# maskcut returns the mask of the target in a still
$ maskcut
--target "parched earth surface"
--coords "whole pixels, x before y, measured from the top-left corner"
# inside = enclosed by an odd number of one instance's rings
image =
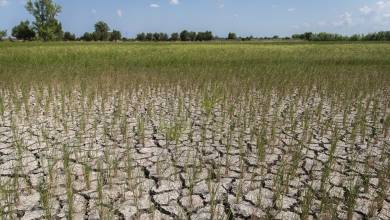
[[[322,97],[315,93],[304,99],[293,94],[281,96],[252,91],[249,97],[238,97],[222,99],[205,98],[196,91],[189,93],[176,88],[166,89],[150,89],[84,95],[78,92],[62,93],[56,90],[30,91],[26,99],[22,93],[16,95],[9,91],[2,91],[4,103],[4,112],[0,118],[0,212],[5,218],[28,219],[40,219],[44,218],[63,219],[71,216],[76,219],[311,219],[335,217],[341,219],[390,219],[389,172],[389,138],[383,130],[383,120],[389,113],[386,107],[387,100],[368,103],[366,98],[350,103],[347,110],[329,97]],[[359,101],[365,107],[359,109]],[[358,123],[361,118],[364,123]]]

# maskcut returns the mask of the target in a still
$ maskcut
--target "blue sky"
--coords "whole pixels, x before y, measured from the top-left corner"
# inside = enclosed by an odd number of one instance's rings
[[[199,31],[210,30],[220,36],[226,36],[229,31],[235,32],[240,35],[268,36],[277,35],[284,36],[307,31],[317,32],[322,31],[333,32],[345,34],[362,33],[384,30],[390,30],[390,0],[56,0],[62,7],[62,12],[59,17],[65,31],[70,31],[79,35],[87,31],[92,31],[94,23],[99,20],[104,20],[113,28],[121,31],[125,36],[132,37],[139,32],[177,32],[184,29]],[[31,16],[27,13],[24,7],[26,0],[0,0],[0,30],[7,29],[9,34],[13,26],[26,19],[32,20]]]

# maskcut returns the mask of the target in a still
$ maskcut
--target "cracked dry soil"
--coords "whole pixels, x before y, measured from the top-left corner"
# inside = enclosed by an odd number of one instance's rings
[[[5,218],[28,219],[40,219],[44,218],[63,219],[70,217],[77,219],[310,219],[335,217],[339,219],[390,219],[389,174],[389,138],[384,130],[383,120],[388,114],[385,95],[370,101],[367,97],[352,100],[348,108],[331,98],[314,92],[306,99],[295,94],[281,95],[251,91],[249,96],[228,97],[217,99],[211,103],[196,91],[184,91],[178,88],[150,88],[107,92],[101,95],[97,92],[87,95],[76,92],[63,93],[56,89],[31,90],[24,102],[18,102],[10,92],[3,91],[5,111],[0,118],[0,211]],[[22,100],[20,90],[17,96]],[[362,118],[365,123],[358,123]]]

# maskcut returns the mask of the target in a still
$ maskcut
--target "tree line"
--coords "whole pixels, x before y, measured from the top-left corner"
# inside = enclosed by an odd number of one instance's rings
[[[292,39],[297,39],[311,41],[390,41],[390,31],[381,31],[379,32],[372,33],[366,34],[355,34],[350,36],[346,36],[339,34],[328,33],[324,32],[318,33],[307,32],[302,34],[296,34],[292,35]]]
[[[94,32],[87,32],[79,37],[72,33],[63,31],[61,22],[56,18],[62,10],[61,6],[57,4],[52,0],[28,0],[25,7],[28,12],[36,19],[32,22],[28,21],[22,21],[11,30],[11,35],[18,40],[29,41],[34,40],[53,41],[57,40],[70,41],[120,41],[132,40],[141,41],[200,41],[223,40],[238,40],[242,41],[259,40],[287,40],[324,41],[390,41],[390,31],[385,31],[366,34],[357,34],[350,36],[346,36],[338,34],[322,32],[320,33],[307,32],[302,34],[295,34],[290,37],[280,37],[276,35],[272,37],[264,37],[256,38],[252,36],[246,37],[238,37],[236,33],[230,32],[226,38],[221,38],[213,35],[212,31],[198,32],[184,30],[180,33],[176,32],[171,34],[163,33],[138,33],[135,39],[128,39],[122,36],[121,32],[117,30],[111,30],[108,24],[102,21],[98,21],[94,27]],[[0,40],[4,39],[7,35],[7,31],[0,31]]]
[[[366,34],[355,34],[350,36],[346,36],[338,34],[322,32],[318,33],[307,32],[302,34],[296,34],[292,35],[292,39],[297,39],[309,41],[390,41],[390,31],[380,31],[382,32],[378,32]]]
[[[182,32],[178,33],[176,32],[169,35],[166,33],[141,33],[137,34],[136,39],[138,41],[209,41],[214,39],[214,35],[211,31],[201,32],[196,32],[184,30]]]

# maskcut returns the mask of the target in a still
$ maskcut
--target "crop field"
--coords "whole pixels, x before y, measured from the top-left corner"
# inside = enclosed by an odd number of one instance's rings
[[[381,43],[41,43],[0,43],[0,219],[268,219],[390,219],[390,44]]]

